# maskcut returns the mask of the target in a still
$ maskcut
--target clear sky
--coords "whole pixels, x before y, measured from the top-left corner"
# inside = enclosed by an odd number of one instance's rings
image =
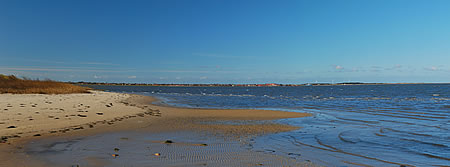
[[[64,81],[138,82],[155,83],[290,83],[359,81],[366,82],[450,82],[450,0],[243,0],[37,0],[0,0],[0,73],[43,79],[47,78]]]

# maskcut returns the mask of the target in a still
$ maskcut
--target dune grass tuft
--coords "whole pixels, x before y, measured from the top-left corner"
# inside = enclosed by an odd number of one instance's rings
[[[89,93],[90,88],[74,85],[67,83],[60,82],[49,80],[40,80],[36,79],[36,80],[25,78],[21,79],[13,75],[4,75],[0,74],[0,93],[26,94],[59,94],[82,93]]]

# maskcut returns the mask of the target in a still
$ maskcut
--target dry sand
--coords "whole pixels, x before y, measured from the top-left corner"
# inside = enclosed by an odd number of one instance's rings
[[[252,136],[293,130],[299,127],[272,123],[268,120],[309,116],[309,114],[278,111],[260,110],[232,110],[210,109],[190,109],[165,106],[158,106],[150,103],[156,100],[150,97],[128,94],[94,91],[90,94],[51,95],[25,94],[0,94],[0,166],[46,166],[50,165],[30,157],[23,148],[32,141],[48,138],[55,138],[68,139],[81,136],[90,136],[102,133],[124,131],[134,131],[156,133],[183,131],[211,132],[213,134],[234,138],[247,138]],[[274,156],[253,152],[244,152],[240,153],[249,159],[254,159],[255,163],[259,160],[273,159]],[[282,162],[288,162],[293,161],[280,157],[275,157]],[[159,165],[165,165],[166,161],[159,161]],[[177,161],[177,165],[183,165],[183,161]],[[178,150],[181,152],[185,148],[180,146]],[[211,152],[203,156],[213,155]],[[179,147],[170,147],[175,150]],[[228,161],[235,163],[240,161]]]

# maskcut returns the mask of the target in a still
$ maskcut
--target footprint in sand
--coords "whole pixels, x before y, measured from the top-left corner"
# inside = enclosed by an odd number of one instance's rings
[[[111,103],[104,105],[107,107],[112,107],[114,105]]]
[[[82,117],[87,117],[87,115],[78,114],[77,116]]]

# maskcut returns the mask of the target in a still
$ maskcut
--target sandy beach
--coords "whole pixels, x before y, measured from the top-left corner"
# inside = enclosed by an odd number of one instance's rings
[[[35,94],[0,94],[0,166],[57,166],[61,165],[37,158],[30,153],[29,145],[39,141],[47,142],[52,141],[71,141],[77,138],[84,137],[88,138],[100,134],[116,133],[153,134],[157,136],[163,134],[162,138],[154,138],[149,146],[154,150],[158,148],[166,155],[176,154],[179,158],[157,159],[151,161],[152,166],[163,166],[167,165],[182,166],[196,166],[206,163],[211,166],[258,166],[263,165],[284,166],[307,166],[312,164],[300,162],[284,157],[264,153],[254,152],[241,148],[242,143],[255,136],[294,130],[300,127],[273,123],[271,120],[287,118],[294,118],[308,116],[308,114],[303,113],[263,110],[248,110],[190,109],[156,105],[150,104],[157,99],[149,97],[137,95],[96,91],[86,94],[47,95]],[[113,152],[106,157],[100,158],[91,157],[84,162],[78,162],[89,166],[113,166],[124,162],[118,162]],[[209,135],[222,140],[214,140],[215,145],[196,142],[188,139],[195,138],[191,134]],[[168,147],[163,138],[168,138],[167,135],[177,136],[178,140]],[[151,157],[159,156],[152,152],[146,153]],[[70,162],[67,166],[73,165],[77,162]],[[180,135],[188,131],[187,135]],[[225,142],[229,140],[239,142]],[[210,139],[203,142],[211,142]],[[121,154],[122,157],[127,155]]]

